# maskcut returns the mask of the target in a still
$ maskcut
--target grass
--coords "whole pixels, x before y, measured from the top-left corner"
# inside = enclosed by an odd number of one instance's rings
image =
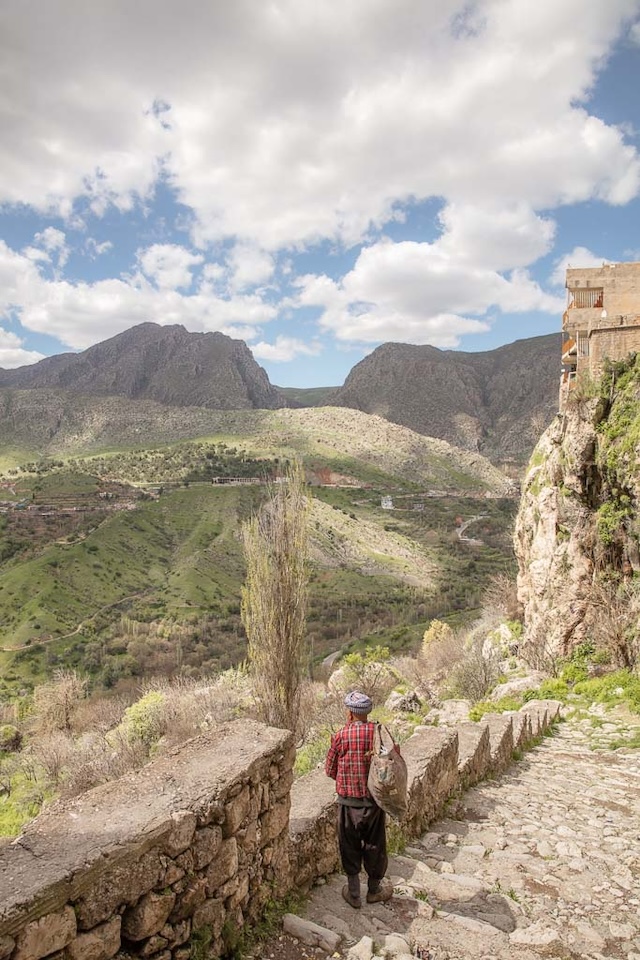
[[[327,730],[318,735],[315,739],[298,749],[296,756],[294,767],[294,775],[297,777],[303,776],[317,768],[318,764],[323,763],[330,745],[331,739],[331,732]]]
[[[423,511],[413,512],[413,501],[431,483],[464,487],[456,464],[431,452],[428,440],[408,473],[401,456],[391,463],[382,444],[372,452],[348,430],[354,411],[335,415],[322,411],[320,422],[298,423],[284,412],[246,411],[237,414],[200,410],[197,420],[200,429],[211,413],[218,433],[191,441],[159,442],[173,429],[158,421],[149,425],[147,450],[128,442],[124,427],[120,450],[110,449],[108,438],[98,438],[103,452],[82,457],[76,449],[54,459],[32,459],[14,476],[21,492],[44,501],[68,497],[98,506],[64,521],[51,516],[36,535],[26,526],[22,538],[0,521],[0,645],[17,653],[0,652],[1,692],[31,687],[57,667],[76,667],[104,686],[150,673],[169,674],[178,667],[201,673],[225,668],[245,657],[245,642],[239,616],[239,594],[245,571],[238,531],[264,494],[264,488],[226,488],[200,484],[167,489],[157,502],[138,501],[134,510],[108,513],[98,495],[106,483],[145,482],[197,475],[203,464],[256,471],[260,457],[287,457],[301,451],[311,467],[329,466],[372,485],[365,489],[314,488],[314,496],[324,504],[318,535],[334,544],[321,563],[312,562],[308,626],[312,664],[337,649],[352,650],[381,643],[398,652],[417,648],[427,623],[435,617],[454,623],[473,617],[488,578],[512,562],[508,531],[516,504],[509,501],[482,501],[484,546],[472,550],[451,540],[458,518],[477,514],[478,500],[464,497],[422,498]],[[155,628],[153,643],[118,629],[122,618]],[[392,515],[379,509],[381,495],[407,493]],[[277,430],[288,429],[286,447],[278,447]],[[11,522],[22,522],[18,511]]]
[[[19,835],[24,824],[38,814],[44,802],[54,796],[53,790],[49,789],[41,790],[36,780],[27,778],[22,770],[17,770],[10,778],[10,794],[0,795],[0,837],[13,837]]]
[[[250,927],[246,925],[239,929],[228,921],[223,928],[222,935],[226,947],[225,960],[241,960],[247,954],[253,954],[259,945],[281,933],[282,921],[286,913],[298,913],[306,902],[303,895],[292,893],[281,899],[270,899],[266,901],[260,919]],[[211,932],[199,931],[191,938],[191,960],[207,960],[209,954],[205,951],[211,943]]]

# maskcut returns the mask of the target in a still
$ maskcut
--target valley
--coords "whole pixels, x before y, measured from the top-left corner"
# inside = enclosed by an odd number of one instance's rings
[[[131,689],[147,676],[202,677],[243,661],[247,649],[238,606],[244,574],[240,529],[292,457],[302,458],[312,495],[309,618],[310,671],[318,672],[327,654],[375,643],[399,650],[416,647],[428,622],[436,615],[454,622],[473,616],[490,577],[513,566],[509,533],[516,507],[513,486],[484,459],[358,411],[334,409],[223,412],[182,409],[181,438],[175,439],[176,411],[143,402],[90,399],[75,406],[72,418],[60,417],[48,442],[25,448],[26,433],[13,436],[13,464],[5,468],[0,491],[0,635],[3,695],[30,688],[59,668],[75,668],[89,676],[95,689]],[[467,542],[457,532],[477,515],[477,541]],[[208,436],[188,436],[202,427],[201,416],[207,416]],[[129,442],[135,429],[145,435],[145,445]]]

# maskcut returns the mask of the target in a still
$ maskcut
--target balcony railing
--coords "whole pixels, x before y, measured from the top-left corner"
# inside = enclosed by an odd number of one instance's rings
[[[569,309],[576,308],[603,308],[603,288],[579,288],[581,289],[570,290],[569,293],[570,300],[569,305]]]

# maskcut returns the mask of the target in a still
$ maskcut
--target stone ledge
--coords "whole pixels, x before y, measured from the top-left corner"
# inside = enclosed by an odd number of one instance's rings
[[[141,861],[152,848],[161,852],[165,844],[171,847],[186,811],[193,814],[190,830],[192,835],[198,820],[205,822],[216,815],[218,797],[223,790],[232,791],[235,783],[252,777],[263,756],[277,752],[292,752],[292,737],[289,732],[266,727],[256,722],[239,720],[222,726],[211,734],[197,737],[141,769],[71,800],[55,802],[25,828],[21,836],[0,850],[0,934],[11,935],[29,920],[59,910],[69,901],[76,900],[102,876],[123,861]]]
[[[456,728],[458,735],[458,770],[461,788],[464,789],[475,784],[485,776],[491,766],[491,758],[489,728],[487,724],[470,722],[458,724]]]

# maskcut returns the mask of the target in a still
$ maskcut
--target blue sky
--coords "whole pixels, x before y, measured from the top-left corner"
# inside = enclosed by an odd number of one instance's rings
[[[268,4],[194,0],[95,0],[79,7],[75,0],[7,0],[0,11],[0,107],[3,135],[0,145],[0,366],[15,367],[61,351],[80,350],[141,322],[178,323],[195,332],[218,330],[246,341],[275,384],[296,386],[339,385],[355,362],[387,340],[479,351],[560,329],[564,267],[640,258],[640,0],[481,0],[474,2],[407,0],[273,0]]]

